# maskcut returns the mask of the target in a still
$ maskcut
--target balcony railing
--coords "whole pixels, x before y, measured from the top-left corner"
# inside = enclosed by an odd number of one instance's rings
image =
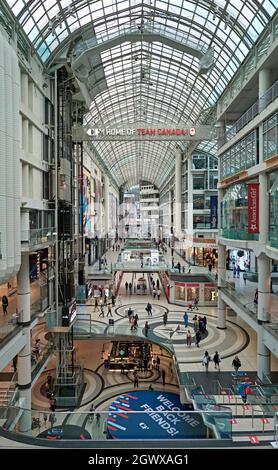
[[[248,233],[247,229],[235,229],[232,228],[228,229],[221,229],[221,236],[228,239],[235,240],[255,241],[259,241],[259,234],[252,234]]]
[[[123,411],[113,411],[114,419],[111,412],[105,411],[83,411],[49,412],[49,410],[42,411],[32,410],[14,406],[0,407],[1,428],[3,432],[10,431],[18,441],[21,436],[38,439],[37,443],[41,442],[43,446],[43,439],[55,439],[55,448],[63,435],[64,439],[70,440],[72,438],[66,436],[67,425],[75,425],[77,431],[82,434],[82,439],[78,440],[80,446],[84,440],[103,441],[107,441],[107,439],[113,439],[113,430],[116,431],[114,423],[122,418]],[[207,428],[211,428],[213,440],[232,439],[232,413],[230,409],[222,407],[222,409],[210,406],[210,409],[196,410],[190,410],[182,409],[178,411],[171,411],[171,413],[178,422],[193,422],[202,428],[203,438],[196,432],[183,432],[184,427],[180,427],[176,438],[166,433],[158,426],[154,426],[153,429],[148,427],[149,431],[144,433],[144,440],[148,440],[165,439],[166,441],[178,439],[188,440],[192,443],[195,439],[203,439],[208,441],[207,434]],[[139,411],[124,411],[128,422],[146,422],[151,426],[152,421],[147,410]],[[125,441],[130,441],[134,440],[138,441],[140,433],[129,434],[132,431],[130,427],[130,432],[123,432],[120,438]],[[169,409],[164,411],[155,411],[159,422],[168,422]],[[23,432],[17,425],[20,419],[24,420],[25,424],[30,422],[30,430]],[[117,424],[117,429],[125,429]]]
[[[225,143],[229,141],[244,127],[250,122],[271,103],[278,97],[278,81],[276,81],[250,108],[249,108],[223,136],[218,140],[220,149]]]
[[[53,243],[55,242],[55,234],[56,236],[55,229],[52,227],[50,228],[35,229],[23,230],[21,232],[21,243],[26,243],[30,245],[31,246]]]

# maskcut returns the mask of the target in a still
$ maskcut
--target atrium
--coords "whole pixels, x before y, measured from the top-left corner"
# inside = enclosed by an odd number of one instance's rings
[[[118,445],[149,449],[182,448],[278,448],[278,0],[144,0],[0,0],[0,188],[0,448],[16,447],[63,448],[114,448]]]

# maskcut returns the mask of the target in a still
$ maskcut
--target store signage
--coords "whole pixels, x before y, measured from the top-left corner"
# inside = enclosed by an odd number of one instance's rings
[[[177,141],[200,140],[211,140],[217,138],[217,131],[213,126],[205,125],[196,127],[193,125],[180,125],[180,127],[175,127],[168,125],[155,126],[139,123],[141,124],[134,124],[118,127],[83,127],[78,125],[73,127],[73,133],[72,137],[74,141],[86,140],[99,141],[137,140]]]
[[[210,229],[217,229],[218,225],[218,196],[216,195],[212,195],[210,198]]]
[[[249,183],[248,186],[248,233],[259,233],[259,183]]]

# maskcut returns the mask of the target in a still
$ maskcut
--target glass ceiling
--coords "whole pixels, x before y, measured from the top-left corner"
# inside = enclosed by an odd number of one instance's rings
[[[124,42],[110,49],[100,52],[94,72],[99,71],[102,83],[94,97],[85,122],[95,125],[116,125],[122,123],[163,124],[174,125],[199,122],[204,110],[213,107],[251,48],[268,23],[278,7],[278,0],[218,0],[214,1],[156,0],[139,1],[135,0],[32,0],[6,0],[41,59],[47,66],[53,63],[58,55],[68,51],[73,40],[74,44],[95,37],[97,41],[105,35],[114,35],[124,27],[139,28],[149,25],[166,28],[171,32],[186,35],[214,49],[214,65],[206,75],[199,75],[199,61],[196,57],[159,42],[145,42],[144,37],[136,42]],[[119,185],[134,184],[143,179],[152,182],[160,187],[173,168],[175,144],[123,142],[115,144],[105,142],[94,144]]]

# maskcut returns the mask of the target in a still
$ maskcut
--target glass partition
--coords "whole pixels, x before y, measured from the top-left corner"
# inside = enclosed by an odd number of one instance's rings
[[[17,437],[21,435],[29,438],[53,440],[88,440],[99,441],[119,439],[124,441],[133,440],[189,440],[211,438],[219,440],[224,439],[231,439],[232,425],[231,427],[232,415],[230,410],[223,407],[206,410],[187,410],[188,405],[180,405],[176,411],[171,408],[171,402],[164,397],[162,391],[158,397],[160,405],[156,406],[156,402],[151,406],[151,391],[146,391],[149,400],[141,404],[140,398],[131,393],[120,395],[116,401],[123,405],[118,406],[115,401],[108,411],[89,411],[91,410],[68,412],[52,412],[48,410],[39,411],[26,409],[18,407],[0,407],[1,430],[14,433]],[[133,403],[135,399],[139,399],[141,411],[128,411],[127,405],[129,401]]]

